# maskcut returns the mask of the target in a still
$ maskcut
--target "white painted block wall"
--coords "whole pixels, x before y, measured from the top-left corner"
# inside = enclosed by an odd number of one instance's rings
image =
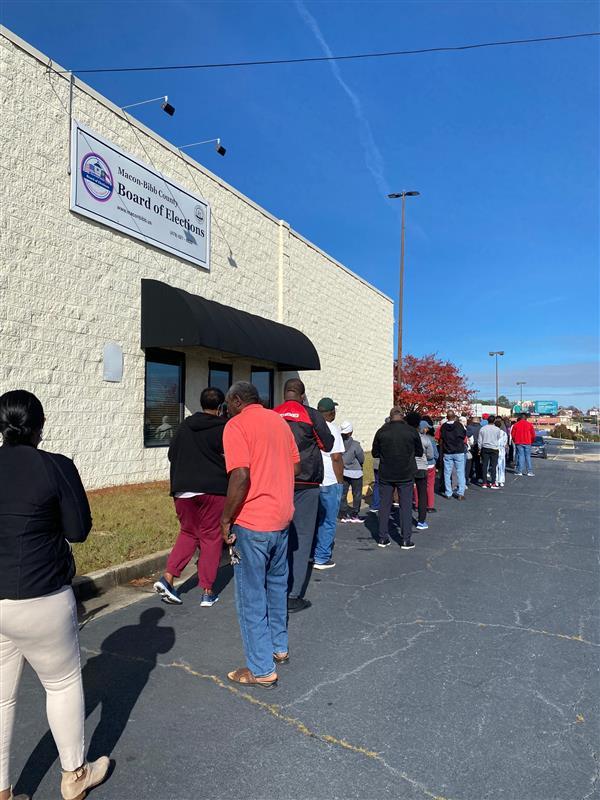
[[[312,339],[320,355],[322,371],[302,373],[312,404],[324,394],[338,399],[340,416],[354,421],[356,434],[367,448],[392,403],[393,307],[389,299],[195,162],[183,157],[146,127],[130,124],[119,110],[80,82],[74,91],[74,116],[93,130],[208,200],[212,207],[211,270],[209,274],[171,255],[69,212],[68,137],[68,82],[45,67],[48,59],[4,29],[0,41],[0,205],[1,244],[0,279],[0,393],[20,387],[37,393],[48,416],[43,447],[74,457],[88,488],[165,479],[168,473],[165,449],[143,448],[144,355],[140,347],[140,279],[153,278],[208,298],[299,328]],[[188,410],[196,410],[195,397],[206,381],[208,355],[196,348],[187,357]],[[117,341],[124,350],[124,376],[121,384],[102,381],[102,351],[106,341]],[[249,378],[250,359],[235,361],[234,379]],[[356,339],[348,336],[348,318],[355,320]]]

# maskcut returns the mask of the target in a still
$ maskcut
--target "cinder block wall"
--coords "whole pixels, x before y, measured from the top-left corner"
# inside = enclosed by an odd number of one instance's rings
[[[358,436],[367,447],[392,402],[393,308],[390,300],[193,160],[181,156],[169,144],[139,123],[131,124],[119,110],[83,83],[75,84],[73,115],[81,122],[210,202],[212,213],[210,273],[69,211],[68,138],[68,81],[47,68],[47,58],[3,28],[0,43],[0,95],[2,99],[0,189],[2,248],[0,268],[0,393],[17,387],[31,390],[41,398],[48,418],[43,447],[74,457],[88,488],[164,479],[168,474],[165,449],[143,448],[144,355],[140,347],[140,278],[154,278],[203,296],[297,327],[312,339],[321,357],[322,371],[302,373],[312,403],[325,393],[340,401],[340,416],[352,418]],[[102,381],[102,350],[107,341],[117,341],[124,350],[124,376],[121,384]],[[194,410],[199,371],[208,358],[199,349],[188,355],[187,379],[190,410]],[[249,360],[235,362],[234,379],[249,378]],[[356,333],[348,335],[348,319]]]

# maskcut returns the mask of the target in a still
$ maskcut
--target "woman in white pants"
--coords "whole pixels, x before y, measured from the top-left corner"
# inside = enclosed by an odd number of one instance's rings
[[[48,721],[57,747],[63,772],[61,786],[62,800],[82,800],[89,790],[104,780],[109,766],[109,758],[103,757],[90,764],[84,761],[84,708],[75,599],[70,584],[75,570],[69,542],[84,542],[91,528],[91,517],[86,495],[74,463],[64,456],[40,451],[38,447],[45,419],[41,402],[29,392],[13,391],[0,396],[0,432],[3,436],[0,451],[0,800],[14,800],[9,778],[9,762],[17,693],[24,662],[28,662],[37,674],[46,692]]]
[[[501,488],[505,485],[506,450],[508,441],[508,436],[505,430],[501,419],[497,418],[494,423],[501,431],[501,436],[498,443],[499,453],[497,467],[497,473],[496,482]]]

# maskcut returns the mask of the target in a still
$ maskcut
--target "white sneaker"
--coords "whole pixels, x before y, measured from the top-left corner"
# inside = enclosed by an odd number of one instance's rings
[[[528,472],[527,475],[528,476],[533,477],[536,475],[532,472]]]

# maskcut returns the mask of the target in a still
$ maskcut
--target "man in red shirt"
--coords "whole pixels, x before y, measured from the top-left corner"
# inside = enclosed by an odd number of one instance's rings
[[[527,415],[520,414],[517,422],[511,427],[511,437],[513,442],[516,447],[516,470],[515,474],[520,476],[524,474],[528,476],[534,476],[531,459],[531,446],[536,437],[534,426],[527,419]]]
[[[334,445],[334,438],[322,414],[304,403],[305,389],[303,382],[297,378],[292,378],[286,381],[284,388],[284,402],[274,409],[288,424],[295,440],[301,458],[301,466],[295,480],[294,501],[294,515],[290,529],[289,553],[290,571],[288,609],[290,613],[296,613],[310,607],[311,603],[304,596],[308,581],[309,560],[315,536],[321,484],[324,476],[324,466],[321,451],[330,453]]]
[[[289,661],[287,623],[288,547],[288,528],[293,515],[294,478],[299,470],[300,457],[294,438],[288,425],[279,415],[261,405],[257,388],[248,382],[236,382],[229,390],[226,399],[232,419],[227,423],[222,437],[229,483],[221,523],[223,539],[228,546],[236,543],[239,560],[234,566],[236,603],[247,667],[228,672],[228,678],[235,683],[268,688],[277,685],[276,665]]]

